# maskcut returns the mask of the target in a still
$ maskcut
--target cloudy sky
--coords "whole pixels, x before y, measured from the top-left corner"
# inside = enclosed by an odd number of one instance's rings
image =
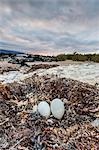
[[[51,55],[61,53],[70,53],[75,51],[83,53],[87,53],[91,52],[95,53],[99,53],[99,0],[0,0],[0,48],[9,49],[23,50],[30,51],[34,53],[49,54]]]

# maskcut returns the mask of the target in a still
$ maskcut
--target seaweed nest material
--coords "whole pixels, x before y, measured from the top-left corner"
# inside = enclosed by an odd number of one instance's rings
[[[35,74],[31,77],[22,81],[19,83],[16,82],[9,84],[4,85],[0,84],[0,150],[98,150],[99,148],[99,118],[98,120],[99,114],[99,89],[94,86],[73,80],[70,79],[60,78],[56,76],[44,76],[40,77]],[[48,101],[49,105],[54,98],[60,98],[64,102],[65,110],[65,114],[61,120],[55,119],[52,115],[47,119],[40,116],[34,109],[36,105],[43,100]],[[96,120],[98,122],[95,124]]]

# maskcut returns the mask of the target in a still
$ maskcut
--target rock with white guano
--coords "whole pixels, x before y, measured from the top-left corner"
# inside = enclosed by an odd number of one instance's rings
[[[38,112],[39,112],[41,116],[48,118],[50,115],[50,108],[49,104],[45,101],[43,101],[39,103],[38,106]]]
[[[55,99],[51,102],[51,111],[54,117],[58,119],[61,119],[63,117],[65,109],[64,107],[64,103],[61,101],[62,100],[57,98]]]

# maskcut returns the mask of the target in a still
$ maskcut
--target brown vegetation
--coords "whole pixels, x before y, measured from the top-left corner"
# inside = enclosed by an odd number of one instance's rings
[[[48,150],[55,150],[53,149],[61,150],[65,150],[78,149],[82,150],[87,149],[94,149],[98,150],[98,128],[93,126],[92,127],[92,122],[98,117],[98,113],[99,89],[93,86],[76,81],[68,79],[63,78],[59,78],[56,76],[48,76],[40,77],[35,75],[30,78],[26,79],[19,83],[15,82],[7,85],[0,84],[0,150],[6,149],[13,150],[21,149],[25,150],[27,149],[31,150],[33,149],[38,150],[36,149],[43,150],[41,149]],[[40,101],[45,100],[50,104],[53,98],[57,97],[63,100],[65,107],[65,113],[62,119],[60,120],[55,119],[52,115],[47,119],[41,117],[37,112],[33,112],[34,106],[38,104]]]

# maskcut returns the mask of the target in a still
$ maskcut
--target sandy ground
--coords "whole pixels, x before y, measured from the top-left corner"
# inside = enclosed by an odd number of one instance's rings
[[[56,64],[62,66],[70,64],[82,64],[86,62],[81,62],[69,60],[65,61],[61,61],[55,62],[27,62],[28,65],[41,64]],[[9,67],[14,67],[12,68],[17,67],[19,66],[16,64],[9,63],[6,61],[0,61],[0,67],[6,67],[4,68]]]
[[[28,65],[41,64],[56,64],[62,66],[70,64],[81,64],[86,62],[75,61],[69,60],[65,60],[67,61],[63,61],[53,62],[27,62]]]
[[[0,67],[6,67],[4,68],[9,67],[13,67],[13,68],[18,66],[15,64],[9,63],[6,61],[0,61]]]

